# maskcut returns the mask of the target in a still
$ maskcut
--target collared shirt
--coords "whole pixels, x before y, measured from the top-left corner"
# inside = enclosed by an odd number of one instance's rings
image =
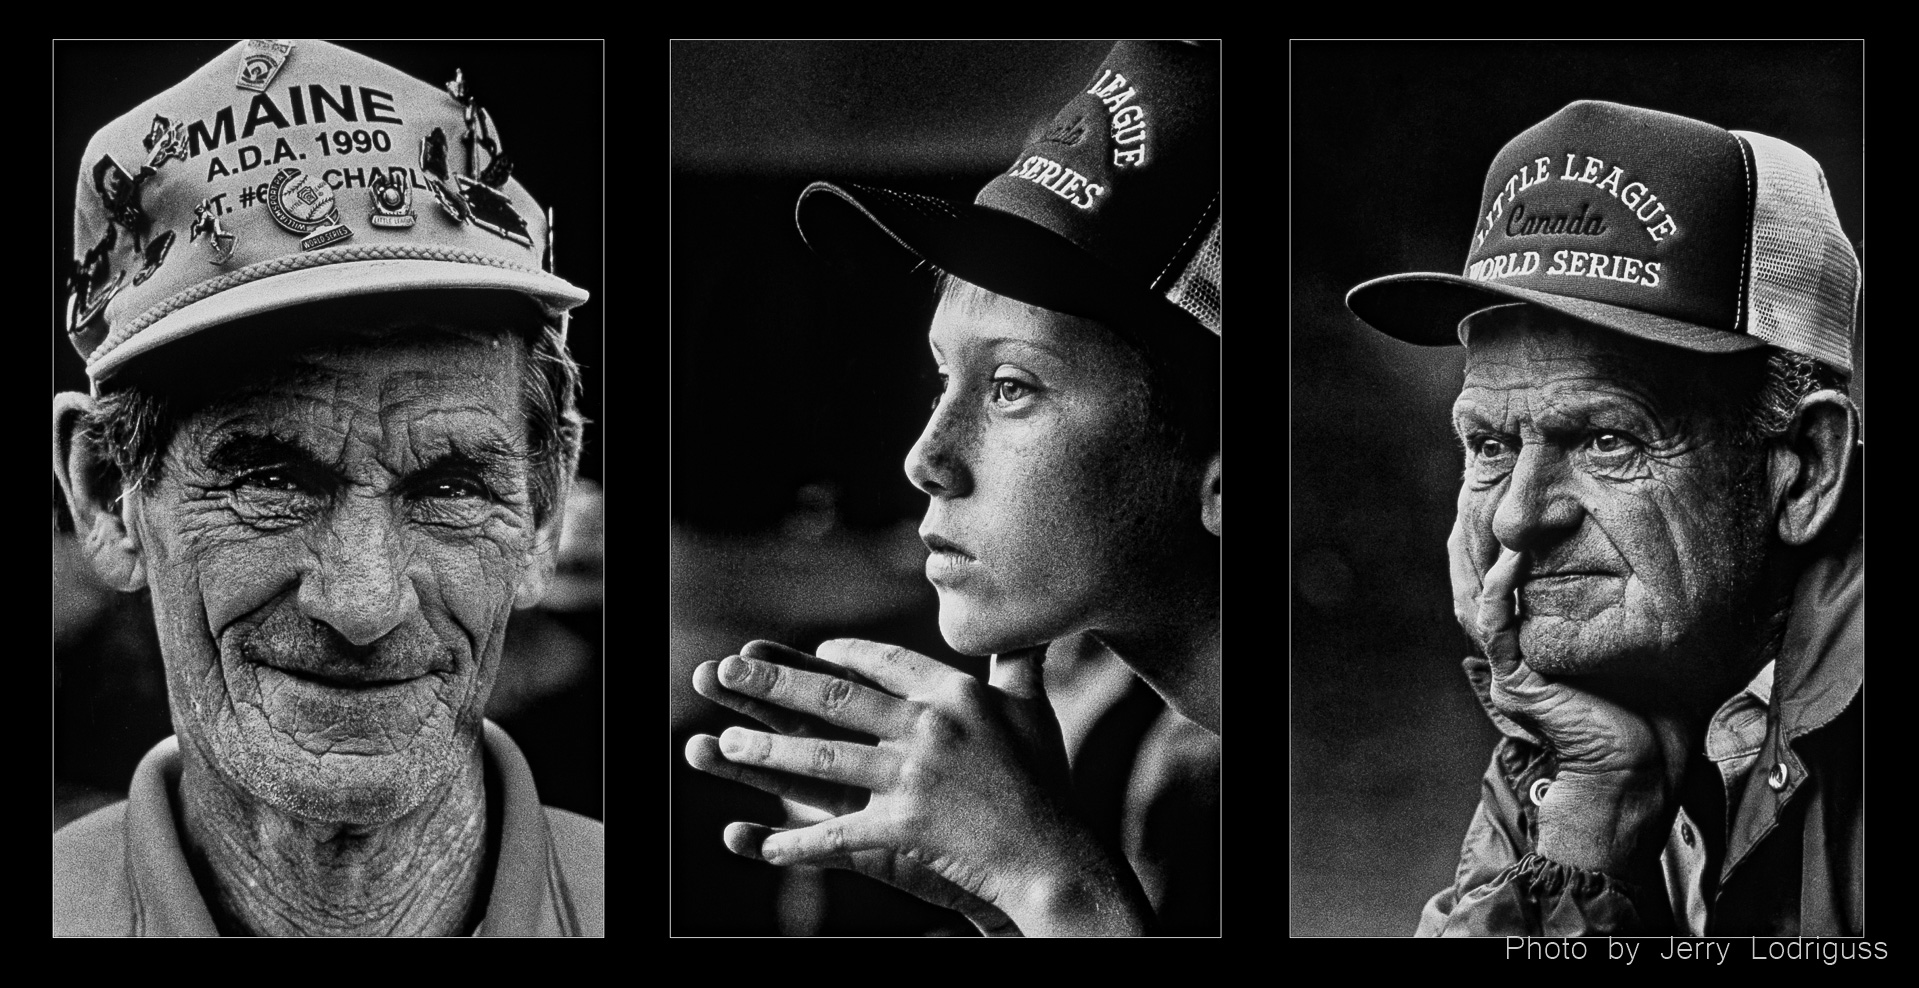
[[[54,933],[69,936],[218,936],[206,899],[191,875],[176,823],[181,764],[177,738],[168,737],[145,755],[135,772],[127,799],[75,821],[54,834]],[[565,810],[542,807],[524,756],[498,725],[485,721],[482,746],[487,772],[489,818],[498,828],[493,882],[475,936],[603,936],[603,825]]]
[[[1776,660],[1768,662],[1747,686],[1720,706],[1708,724],[1705,740],[1705,754],[1719,769],[1726,793],[1737,793],[1744,787],[1765,743]],[[1708,914],[1703,885],[1708,861],[1705,836],[1683,808],[1679,810],[1661,860],[1675,921],[1689,936],[1704,936]]]

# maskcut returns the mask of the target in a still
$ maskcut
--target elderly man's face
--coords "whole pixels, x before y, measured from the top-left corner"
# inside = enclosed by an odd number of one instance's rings
[[[1749,460],[1729,444],[1718,420],[1734,392],[1724,384],[1725,361],[1641,341],[1525,307],[1477,319],[1469,337],[1465,384],[1454,406],[1453,423],[1465,447],[1466,467],[1457,505],[1469,549],[1482,574],[1504,546],[1529,554],[1520,590],[1522,654],[1535,669],[1552,674],[1620,673],[1683,685],[1707,677],[1724,642],[1751,625],[1768,542],[1767,519],[1760,506],[1763,477],[1743,470]]]
[[[1183,492],[1168,449],[1149,433],[1138,370],[1120,340],[1094,322],[1038,308],[960,282],[940,303],[928,339],[946,387],[904,465],[909,479],[931,497],[921,531],[947,539],[965,553],[933,553],[926,572],[939,594],[941,634],[962,653],[985,654],[1043,642],[1081,630],[1126,625],[1140,596],[1164,587],[1182,545],[1201,535],[1197,488]]]
[[[255,798],[309,820],[378,823],[406,814],[449,777],[474,748],[517,592],[534,562],[535,545],[519,390],[524,348],[506,330],[479,315],[380,333],[304,354],[191,415],[172,439],[155,489],[129,495],[132,527],[145,555],[177,732],[218,773]]]

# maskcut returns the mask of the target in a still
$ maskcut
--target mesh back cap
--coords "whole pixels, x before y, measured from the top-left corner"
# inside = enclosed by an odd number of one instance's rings
[[[1748,333],[1767,342],[1849,372],[1851,368],[1851,338],[1859,292],[1860,267],[1838,220],[1823,171],[1811,155],[1786,142],[1757,133],[1734,131],[1751,149],[1755,174],[1755,200],[1750,262]]]
[[[1462,274],[1408,273],[1373,279],[1348,292],[1348,308],[1375,329],[1410,342],[1438,346],[1462,341],[1462,319],[1489,306],[1523,301],[1626,334],[1699,352],[1729,353],[1771,345],[1805,355],[1849,374],[1860,276],[1858,260],[1839,223],[1827,184],[1817,162],[1797,147],[1763,135],[1732,131],[1674,114],[1600,101],[1578,101],[1515,137],[1495,157],[1487,175]]]

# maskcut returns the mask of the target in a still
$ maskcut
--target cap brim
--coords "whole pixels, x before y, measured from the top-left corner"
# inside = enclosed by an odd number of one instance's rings
[[[378,259],[331,263],[277,274],[237,285],[171,311],[86,367],[90,378],[100,382],[131,360],[171,342],[238,319],[316,301],[355,295],[427,289],[491,288],[518,292],[536,301],[552,318],[587,301],[589,293],[551,274],[453,261],[418,259]]]
[[[1347,307],[1365,323],[1386,334],[1411,343],[1431,346],[1460,344],[1460,322],[1473,313],[1508,301],[1529,303],[1620,333],[1697,352],[1714,353],[1740,352],[1767,345],[1761,339],[1628,308],[1441,273],[1408,273],[1377,278],[1354,287],[1346,296]]]
[[[1128,282],[1073,243],[1035,223],[993,209],[870,186],[816,182],[804,189],[795,210],[803,240],[819,255],[843,270],[864,274],[905,275],[931,264],[968,282],[1032,305],[1098,320],[1118,328],[1194,328],[1212,340],[1218,338],[1165,298]]]

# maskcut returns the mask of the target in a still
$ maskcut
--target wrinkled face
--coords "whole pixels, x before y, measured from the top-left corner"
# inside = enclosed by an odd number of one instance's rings
[[[474,750],[517,590],[533,562],[534,538],[519,387],[523,346],[482,318],[370,337],[303,354],[188,417],[172,440],[154,490],[129,494],[133,528],[145,555],[176,731],[226,781],[255,798],[308,820],[374,823],[392,820],[420,804]]]
[[[1723,645],[1751,625],[1768,542],[1767,516],[1761,505],[1764,475],[1741,471],[1747,459],[1725,439],[1720,417],[1732,398],[1714,361],[1727,361],[1625,337],[1525,307],[1476,320],[1469,337],[1465,383],[1453,409],[1453,423],[1465,447],[1466,467],[1457,505],[1469,548],[1482,574],[1504,546],[1529,554],[1519,591],[1521,652],[1534,669],[1551,674],[1619,673],[1682,685],[1718,674],[1711,667]]]
[[[1162,579],[1185,529],[1200,531],[1198,498],[1181,498],[1170,452],[1148,427],[1139,370],[1125,344],[1097,323],[1033,307],[960,282],[941,300],[928,336],[944,389],[904,466],[910,480],[931,498],[920,532],[931,543],[957,547],[930,556],[926,574],[939,593],[941,633],[955,650],[980,656],[1126,621],[1130,607]]]

